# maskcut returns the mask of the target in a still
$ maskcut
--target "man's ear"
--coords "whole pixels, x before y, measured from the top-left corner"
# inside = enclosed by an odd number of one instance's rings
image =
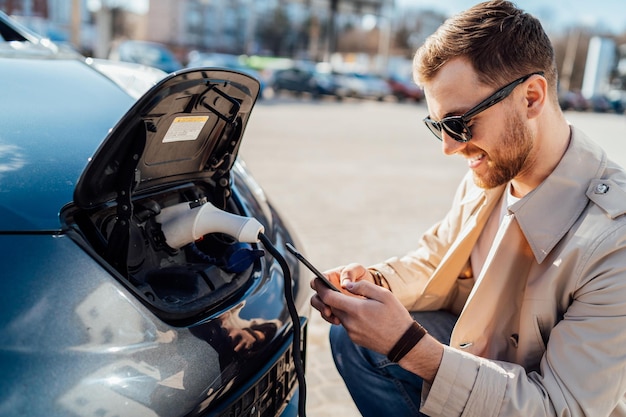
[[[538,75],[533,75],[528,81],[526,85],[525,98],[527,105],[527,115],[529,119],[536,118],[542,111],[548,99],[548,84],[546,79],[542,76]]]

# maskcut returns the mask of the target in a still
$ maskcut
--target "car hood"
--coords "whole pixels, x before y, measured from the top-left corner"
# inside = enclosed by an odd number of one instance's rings
[[[0,231],[12,231],[27,232],[60,229],[59,210],[70,201],[77,181],[87,162],[109,131],[134,103],[133,99],[111,81],[79,60],[58,58],[54,56],[43,59],[38,55],[34,58],[30,54],[26,57],[0,58],[0,79],[9,81],[3,83],[0,109]]]
[[[236,157],[244,130],[259,91],[259,81],[242,73],[222,69],[196,68],[174,73],[159,82],[138,100],[109,133],[81,175],[74,192],[74,202],[83,209],[89,209],[114,200],[120,196],[137,193],[162,186],[185,182],[192,178],[205,178],[217,182],[227,179]]]

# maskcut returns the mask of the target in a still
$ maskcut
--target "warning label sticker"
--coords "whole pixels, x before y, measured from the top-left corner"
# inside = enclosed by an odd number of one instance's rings
[[[164,143],[186,141],[193,141],[198,139],[199,135],[210,116],[182,116],[180,117],[176,117],[173,121],[165,135],[162,141]]]

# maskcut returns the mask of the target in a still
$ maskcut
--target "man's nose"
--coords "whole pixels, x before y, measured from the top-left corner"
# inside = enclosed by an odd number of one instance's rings
[[[442,132],[442,140],[441,138],[442,146],[442,150],[445,155],[452,155],[458,152],[466,146],[466,142],[459,142],[457,141],[443,129]]]

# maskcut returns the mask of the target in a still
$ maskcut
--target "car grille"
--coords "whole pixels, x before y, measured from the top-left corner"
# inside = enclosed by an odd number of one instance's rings
[[[272,365],[270,369],[263,374],[252,387],[247,388],[243,394],[229,404],[228,408],[218,413],[218,417],[242,417],[246,416],[255,417],[279,416],[293,395],[297,384],[297,378],[292,353],[292,346],[290,341],[286,350],[285,350]],[[305,328],[303,328],[303,335],[307,334]],[[306,346],[305,342],[302,346]]]

